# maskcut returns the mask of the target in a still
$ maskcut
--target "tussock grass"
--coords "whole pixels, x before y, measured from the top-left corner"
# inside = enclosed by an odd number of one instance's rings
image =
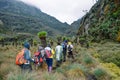
[[[105,66],[100,64],[100,62],[104,63],[105,62],[114,62],[115,64],[119,64],[120,60],[119,58],[120,48],[119,50],[120,44],[111,42],[103,42],[99,43],[91,43],[91,45],[89,49],[79,46],[81,45],[74,44],[74,48],[75,48],[73,51],[75,58],[76,59],[71,62],[68,58],[67,61],[63,63],[62,64],[61,66],[55,69],[54,69],[52,73],[48,73],[47,70],[45,63],[42,67],[44,68],[40,68],[37,70],[34,69],[34,65],[33,67],[33,71],[30,73],[27,72],[23,74],[18,66],[15,65],[15,57],[18,52],[23,48],[22,46],[14,47],[10,45],[11,46],[7,46],[0,48],[0,54],[1,52],[0,61],[0,79],[7,80],[86,80],[87,77],[86,74],[92,74],[96,76],[98,80],[119,80],[119,75],[115,76],[107,73],[114,71],[117,75],[119,73],[115,72],[116,68],[118,71],[120,70],[115,67]],[[32,45],[31,50],[32,56],[34,52],[37,51],[37,46],[33,46]],[[55,66],[55,62],[54,64],[53,66]],[[55,59],[54,58],[54,63],[55,61]],[[110,68],[109,69],[109,70],[106,69]],[[109,64],[104,64],[107,65]],[[101,68],[102,66],[102,70]],[[113,78],[110,78],[111,77]]]

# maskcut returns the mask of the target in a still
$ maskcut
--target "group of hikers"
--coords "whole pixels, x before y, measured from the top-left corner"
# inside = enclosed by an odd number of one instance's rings
[[[34,57],[33,58],[31,57],[30,46],[29,42],[25,42],[24,44],[24,48],[17,54],[16,59],[16,64],[20,66],[22,70],[26,71],[27,70],[31,71],[32,69],[31,63],[33,62],[35,65],[42,65],[44,61],[47,65],[48,71],[49,72],[51,72],[53,67],[53,59],[55,59],[56,63],[55,63],[57,68],[58,67],[62,64],[61,63],[66,61],[66,57],[74,59],[73,52],[73,47],[72,43],[67,41],[68,40],[64,40],[62,43],[58,42],[54,50],[49,43],[48,45],[47,43],[47,45],[48,46],[44,47],[40,45],[39,46],[37,52],[34,53]]]

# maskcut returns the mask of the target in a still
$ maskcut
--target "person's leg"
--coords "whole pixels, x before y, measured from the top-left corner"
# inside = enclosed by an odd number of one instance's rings
[[[66,60],[66,50],[64,50],[63,53],[63,58],[64,56],[63,62],[67,61]]]
[[[56,67],[59,67],[61,62],[62,61],[58,60],[56,62]]]
[[[46,58],[46,62],[48,67],[48,73],[49,71],[49,60],[50,59]]]
[[[71,58],[74,59],[73,52],[71,50],[70,55],[71,53]]]
[[[32,70],[32,66],[29,64],[24,64],[23,66],[23,70],[26,71],[27,71],[31,72]]]
[[[49,58],[49,72],[53,71],[52,70],[53,60],[52,58]]]
[[[71,52],[68,52],[68,58],[70,58],[71,54]]]

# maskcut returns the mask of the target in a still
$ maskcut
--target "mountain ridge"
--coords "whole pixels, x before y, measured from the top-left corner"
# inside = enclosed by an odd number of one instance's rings
[[[66,32],[67,28],[70,28],[70,25],[66,23],[63,23],[58,20],[52,16],[49,15],[43,12],[39,9],[37,8],[26,4],[21,1],[15,0],[0,0],[0,11],[1,15],[0,16],[0,20],[4,23],[4,27],[9,28],[9,31],[10,29],[12,33],[11,27],[12,29],[14,25],[15,30],[14,28],[15,33],[16,32],[19,31],[17,32],[22,32],[22,31],[17,29],[17,28],[21,28],[24,29],[24,27],[26,32],[37,33],[39,31],[43,31],[41,30],[49,31],[47,32],[51,34],[50,35],[62,34]],[[34,27],[38,28],[38,30],[33,28]],[[32,28],[32,30],[26,30],[29,29]],[[21,19],[19,20],[16,19]]]

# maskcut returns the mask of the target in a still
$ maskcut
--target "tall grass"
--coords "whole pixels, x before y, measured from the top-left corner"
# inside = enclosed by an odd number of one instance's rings
[[[55,69],[54,69],[52,73],[48,73],[46,69],[44,70],[41,68],[37,70],[34,70],[30,73],[27,72],[23,73],[21,72],[20,68],[16,65],[15,64],[15,57],[18,52],[18,51],[22,49],[22,46],[15,47],[11,46],[4,47],[0,48],[0,54],[1,52],[0,61],[0,79],[5,80],[85,80],[87,76],[85,75],[89,73],[94,73],[98,80],[111,80],[107,77],[101,78],[99,77],[105,76],[109,76],[104,70],[98,69],[98,66],[105,66],[103,65],[99,65],[100,62],[103,62],[104,64],[104,60],[106,62],[110,61],[115,60],[114,58],[115,58],[119,59],[119,54],[118,54],[120,51],[119,49],[120,45],[116,43],[107,43],[109,42],[102,44],[95,43],[91,44],[90,48],[88,49],[87,49],[76,44],[74,46],[75,49],[73,50],[75,58],[72,62],[67,59],[67,61],[61,64],[61,66]],[[33,56],[33,54],[37,49],[36,45],[31,48],[32,54]],[[94,57],[93,54],[99,54],[99,57]],[[114,68],[110,71],[115,71],[116,67],[112,67]],[[113,59],[112,57],[115,55],[110,55],[114,53],[116,55]],[[119,79],[118,75],[115,79]],[[53,62],[53,66],[55,66],[55,63],[54,64]],[[55,59],[54,58],[54,63],[55,61]],[[110,56],[111,58],[109,58]],[[118,68],[117,70],[119,70]],[[113,60],[110,60],[111,59]],[[119,60],[118,61],[119,63]],[[34,68],[34,65],[33,66]]]

